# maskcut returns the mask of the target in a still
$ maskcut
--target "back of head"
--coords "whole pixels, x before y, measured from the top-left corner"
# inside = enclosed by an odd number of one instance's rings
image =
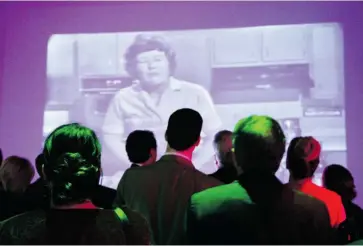
[[[326,167],[323,172],[323,183],[324,187],[335,192],[339,194],[342,198],[351,200],[355,198],[356,194],[354,182],[354,179],[350,171],[346,168],[341,165],[335,164],[333,164]]]
[[[232,138],[233,133],[231,131],[227,130],[224,130],[220,131],[215,134],[213,144],[214,142],[215,147],[218,151],[225,152],[229,150],[229,148],[233,148],[232,143],[226,143],[226,140],[228,140],[228,138]]]
[[[237,163],[242,169],[244,172],[249,171],[258,171],[275,173],[278,169],[285,150],[285,136],[278,122],[272,118],[267,116],[262,116],[252,115],[239,121],[235,126],[233,133],[233,141],[235,156]]]
[[[287,168],[290,172],[293,178],[298,180],[299,179],[309,178],[312,177],[318,166],[320,161],[321,145],[317,140],[310,136],[306,137],[296,137],[291,141],[287,151]]]
[[[196,111],[192,109],[187,108],[183,108],[176,111],[170,116],[166,132],[166,139],[170,147],[175,150],[179,151],[183,151],[188,149],[196,145],[199,141],[203,123],[203,120],[200,114]]]
[[[126,142],[126,151],[130,162],[135,163],[143,163],[149,160],[151,156],[151,151],[155,156],[157,145],[156,140],[153,133],[151,131],[143,130],[138,130],[131,132],[128,136]]]
[[[44,158],[44,170],[45,178],[50,185],[52,193],[52,200],[55,205],[61,205],[78,202],[88,199],[97,187],[99,182],[101,168],[100,164],[101,152],[101,146],[95,133],[91,129],[76,123],[61,126],[54,130],[46,139],[43,152]]]
[[[99,168],[88,161],[79,153],[73,153],[69,152],[61,155],[54,164],[52,170],[46,172],[46,178],[50,181],[52,192],[55,196],[52,197],[54,204],[61,205],[70,203],[79,202],[91,197],[92,193],[97,186],[99,181]]]
[[[29,185],[31,181],[34,176],[34,170],[29,160],[16,156],[10,156],[4,160],[2,165],[0,168],[0,178],[2,185],[3,189],[10,192],[19,193],[24,192]]]
[[[219,161],[222,166],[226,165],[230,165],[233,166],[233,155],[232,148],[233,150],[232,137],[232,132],[228,130],[222,130],[215,134],[213,144],[214,142],[214,147]]]

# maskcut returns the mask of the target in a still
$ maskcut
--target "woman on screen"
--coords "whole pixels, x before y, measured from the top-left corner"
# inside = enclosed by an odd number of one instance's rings
[[[120,169],[124,170],[130,166],[125,150],[125,140],[130,132],[140,129],[152,130],[155,135],[158,145],[158,157],[162,156],[166,149],[165,132],[168,120],[170,115],[177,110],[183,108],[190,108],[199,112],[204,119],[203,132],[204,137],[200,148],[197,152],[196,157],[193,161],[197,168],[202,169],[203,163],[207,166],[213,167],[213,136],[218,131],[221,126],[221,122],[210,96],[206,89],[199,85],[177,79],[173,76],[177,66],[176,55],[171,46],[161,36],[137,35],[125,54],[126,69],[134,82],[132,86],[121,89],[115,96],[111,102],[105,117],[103,129],[105,144],[118,159],[120,164]]]

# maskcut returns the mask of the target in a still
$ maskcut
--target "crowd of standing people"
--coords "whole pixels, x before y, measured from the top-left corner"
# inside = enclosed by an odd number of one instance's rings
[[[322,188],[313,183],[312,178],[319,163],[321,144],[311,136],[296,137],[290,143],[287,152],[287,168],[290,173],[290,181],[284,185],[275,175],[285,152],[286,140],[279,123],[271,117],[255,115],[244,118],[237,122],[233,131],[224,130],[216,133],[214,140],[216,155],[217,172],[210,174],[202,173],[195,168],[192,162],[193,153],[200,143],[203,120],[200,114],[193,109],[185,108],[176,111],[170,116],[165,136],[167,147],[163,156],[158,161],[156,155],[158,146],[152,131],[137,130],[128,135],[125,148],[131,165],[122,177],[116,191],[99,184],[102,178],[101,145],[94,131],[82,125],[75,123],[60,126],[47,137],[42,151],[35,160],[36,173],[41,177],[30,185],[35,172],[30,162],[26,159],[15,156],[6,157],[1,163],[0,172],[1,189],[0,198],[0,244],[205,244],[346,244],[359,241],[363,236],[363,211],[353,201],[356,196],[354,180],[349,170],[340,165],[329,165],[324,171]]]

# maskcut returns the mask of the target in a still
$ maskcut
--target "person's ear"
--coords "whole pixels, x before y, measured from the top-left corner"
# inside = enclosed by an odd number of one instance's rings
[[[150,148],[150,158],[149,158],[153,164],[156,160],[157,158],[157,153],[156,149],[152,148],[151,150]]]
[[[199,137],[195,144],[196,147],[199,146],[199,145],[201,141],[201,137]]]

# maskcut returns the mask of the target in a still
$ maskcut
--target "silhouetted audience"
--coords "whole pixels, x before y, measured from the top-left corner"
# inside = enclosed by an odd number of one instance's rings
[[[131,167],[135,167],[146,166],[152,164],[156,161],[157,155],[157,143],[153,133],[151,131],[143,130],[135,130],[128,135],[125,146],[127,155],[131,163]]]
[[[277,121],[269,117],[261,116],[251,116],[239,121],[235,127],[233,134],[235,156],[237,164],[241,167],[242,173],[236,182],[208,189],[192,196],[186,215],[186,238],[188,244],[216,245],[233,244],[322,244],[330,242],[332,230],[330,224],[328,212],[324,204],[316,199],[295,191],[280,182],[275,176],[285,151],[285,136]]]
[[[207,175],[197,170],[192,163],[192,156],[200,146],[203,123],[201,115],[193,109],[185,108],[176,111],[169,117],[165,138],[167,145],[165,154],[157,161],[158,146],[153,131],[139,129],[129,133],[125,143],[125,149],[130,165],[119,182],[117,191],[102,185],[101,145],[94,131],[77,123],[63,125],[54,130],[45,141],[42,152],[36,157],[35,166],[39,177],[34,183],[30,184],[34,176],[34,169],[28,160],[17,156],[10,156],[4,160],[0,148],[0,245],[7,244],[104,244],[194,244],[198,245],[279,244],[346,244],[363,245],[363,210],[353,202],[357,194],[353,176],[344,166],[334,164],[326,167],[323,173],[323,188],[314,184],[313,179],[321,159],[321,144],[312,137],[297,137],[292,139],[287,149],[286,166],[291,178],[287,184],[282,184],[276,176],[286,148],[286,138],[280,124],[271,117],[252,115],[237,122],[234,131],[222,130],[215,134],[213,143],[216,165],[209,164],[210,169],[219,168],[214,173]]]
[[[331,225],[336,228],[346,219],[345,211],[340,196],[336,193],[315,184],[312,181],[313,176],[319,164],[320,159],[321,147],[320,143],[315,138],[308,136],[310,137],[296,137],[291,141],[287,151],[287,157],[286,166],[290,173],[289,186],[292,188],[314,197],[324,202],[328,209],[330,217]]]
[[[216,164],[219,169],[215,172],[209,175],[210,176],[215,178],[226,184],[235,181],[237,178],[237,171],[234,158],[234,155],[232,151],[233,147],[232,140],[232,132],[227,130],[222,130],[215,135],[214,142],[214,148],[216,152]]]
[[[182,241],[184,214],[185,209],[192,194],[214,186],[222,184],[215,179],[208,176],[195,169],[191,160],[194,151],[200,142],[200,136],[203,123],[203,119],[199,113],[191,109],[181,109],[176,111],[170,116],[165,136],[168,146],[165,154],[156,163],[140,168],[130,168],[124,174],[118,186],[116,204],[120,205],[125,204],[136,211],[140,212],[148,221],[151,227],[153,236],[153,242],[156,244],[180,244]]]
[[[340,195],[344,206],[347,219],[344,223],[344,228],[349,236],[349,241],[354,241],[359,239],[363,239],[363,210],[357,205],[352,201],[356,198],[357,194],[353,176],[352,175],[349,170],[340,165],[334,164],[326,167],[323,173],[323,183],[324,187],[330,190],[335,192]]]
[[[24,158],[16,156],[10,156],[4,160],[0,168],[0,181],[2,189],[0,191],[0,221],[11,217],[15,215],[27,211],[27,205],[24,198],[24,193],[31,181],[34,175],[34,170],[30,161]]]
[[[46,139],[43,152],[43,169],[44,177],[50,189],[51,209],[47,210],[37,210],[21,214],[4,221],[0,225],[0,244],[50,244],[54,245],[73,244],[146,244],[150,242],[149,229],[146,220],[131,210],[118,208],[114,210],[100,209],[91,201],[92,194],[97,190],[101,174],[101,146],[95,133],[91,130],[78,124],[69,124],[58,127]]]

